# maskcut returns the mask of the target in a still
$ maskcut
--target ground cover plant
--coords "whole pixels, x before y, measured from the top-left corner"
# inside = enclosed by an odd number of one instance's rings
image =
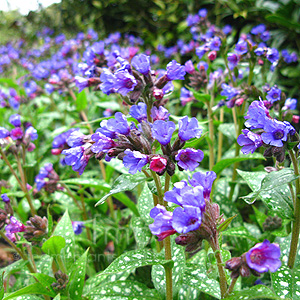
[[[174,44],[158,44],[155,49],[148,47],[140,37],[116,32],[102,39],[92,28],[68,39],[64,34],[54,35],[50,28],[45,28],[37,34],[37,41],[33,44],[24,39],[10,42],[0,47],[0,143],[1,189],[0,220],[1,250],[0,299],[279,299],[300,299],[299,232],[300,228],[299,121],[297,106],[298,89],[289,87],[284,75],[299,71],[297,51],[291,48],[276,49],[276,35],[262,23],[239,31],[229,25],[217,26],[204,8],[186,18],[186,34]]]

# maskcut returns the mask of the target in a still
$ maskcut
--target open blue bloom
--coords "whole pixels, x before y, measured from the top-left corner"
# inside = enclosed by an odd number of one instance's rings
[[[127,149],[123,152],[126,154],[123,159],[123,163],[125,167],[129,169],[128,171],[130,174],[134,174],[138,171],[141,172],[143,167],[149,162],[149,158],[147,155],[143,154],[138,151],[132,151],[129,149]]]
[[[10,224],[5,227],[5,235],[13,242],[17,241],[16,240],[15,234],[19,232],[23,232],[25,231],[25,227],[24,224],[23,224],[14,217],[12,215],[10,218]]]
[[[135,105],[131,106],[130,111],[129,109],[129,114],[134,118],[140,123],[147,120],[147,105],[145,103],[141,102],[137,104],[139,105]]]
[[[32,126],[30,126],[26,129],[25,134],[25,138],[28,137],[30,137],[31,140],[36,140],[38,137],[37,130]]]
[[[231,99],[239,94],[238,90],[233,87],[230,86],[224,83],[223,82],[221,86],[222,88],[223,89],[220,94],[223,96],[225,96],[228,98],[225,100],[231,100]]]
[[[79,92],[80,92],[84,89],[88,87],[89,87],[89,80],[88,78],[84,78],[80,76],[75,76],[74,79],[75,80],[75,84],[77,87]]]
[[[195,68],[192,61],[191,60],[187,60],[189,61],[186,61],[185,66],[185,71],[190,74],[193,74],[195,70]]]
[[[79,128],[71,128],[71,129],[58,135],[53,139],[52,146],[55,149],[64,147],[67,142],[68,137],[72,134],[71,133],[77,130],[79,130]]]
[[[126,96],[128,93],[129,92],[134,90],[134,88],[137,84],[137,82],[133,75],[130,74],[126,68],[125,70],[123,70],[115,72],[115,82],[114,86],[118,93],[119,93],[124,96]]]
[[[181,88],[180,99],[181,103],[183,106],[187,104],[189,102],[193,101],[195,99],[192,92],[184,87]]]
[[[271,63],[274,63],[278,61],[279,59],[279,53],[277,49],[275,48],[268,48],[267,52],[266,57]]]
[[[72,221],[72,227],[75,234],[76,235],[78,235],[82,233],[83,229],[85,226],[83,222],[79,221]]]
[[[212,185],[217,176],[216,177],[216,173],[212,171],[209,171],[205,173],[199,172],[197,172],[192,175],[192,178],[189,178],[189,183],[194,187],[199,187],[199,186],[203,187],[203,193],[204,199],[210,199],[210,195],[212,187]]]
[[[131,62],[132,66],[138,71],[144,75],[146,75],[149,73],[150,69],[150,56],[148,56],[144,54],[141,54],[134,56]]]
[[[269,240],[265,240],[261,243],[257,244],[249,250],[246,254],[246,261],[249,267],[254,270],[260,273],[271,271],[269,272],[275,272],[279,269],[281,265],[280,256],[280,248],[278,244],[272,243],[271,244]]]
[[[262,33],[266,30],[266,26],[264,24],[260,24],[256,26],[251,29],[250,33],[254,35],[258,35]]]
[[[4,138],[8,137],[10,134],[9,130],[5,129],[7,128],[1,127],[0,128],[0,137],[1,139]]]
[[[153,106],[151,110],[151,117],[153,120],[154,123],[156,120],[160,120],[167,121],[169,118],[170,114],[168,110],[162,106],[158,106],[160,107],[158,108],[154,106]]]
[[[200,208],[192,206],[184,206],[183,208],[179,207],[175,208],[173,212],[173,216],[172,225],[175,230],[179,233],[186,233],[191,231],[196,230],[201,226],[202,216],[202,214]]]
[[[10,135],[13,140],[21,139],[23,136],[23,131],[21,127],[16,127],[10,131]]]
[[[175,123],[171,121],[166,121],[158,120],[154,122],[152,128],[152,136],[161,144],[165,146],[166,145],[171,141],[172,135],[175,130]]]
[[[167,64],[167,67],[166,78],[168,81],[177,80],[184,80],[184,77],[186,73],[185,69],[186,68],[175,61],[177,60],[173,60]]]
[[[243,154],[255,153],[254,152],[255,150],[263,145],[262,139],[261,136],[252,132],[247,129],[242,130],[243,134],[239,135],[238,139],[237,137],[237,142],[242,148],[241,150]]]
[[[239,61],[239,55],[235,53],[228,53],[227,57],[228,61],[228,65],[230,70],[232,70],[238,65]]]
[[[121,113],[122,112],[118,112],[115,114],[115,118],[114,118],[107,120],[103,120],[100,124],[101,128],[97,130],[108,137],[112,138],[116,138],[118,133],[125,135],[128,135],[130,132],[130,128],[127,122],[126,116]]]
[[[264,143],[267,144],[278,147],[282,147],[283,145],[283,141],[286,141],[290,130],[289,126],[288,125],[282,122],[277,120],[273,120],[269,119],[270,120],[266,120],[263,130],[265,131],[261,136]]]
[[[198,138],[200,137],[202,133],[202,129],[199,128],[199,125],[198,120],[194,117],[189,120],[188,116],[185,116],[178,121],[179,128],[178,133],[178,135],[181,141],[186,141],[193,138]]]
[[[50,174],[51,174],[53,170],[53,166],[52,163],[46,163],[40,170],[38,175],[35,178],[35,182],[37,186],[37,190],[39,191],[46,185],[46,181],[45,178],[48,178]]]
[[[204,156],[203,152],[201,150],[197,150],[192,148],[187,148],[185,149],[180,149],[175,157],[176,161],[178,161],[178,166],[185,170],[193,171],[199,166],[199,162],[201,162],[203,160]]]
[[[66,155],[64,162],[68,165],[72,166],[72,168],[73,170],[78,172],[80,176],[82,174],[90,158],[90,155],[87,155],[84,153],[86,149],[85,148],[84,146],[76,146],[78,147],[71,148],[67,150],[63,150],[62,153],[62,154]]]
[[[150,229],[152,234],[158,236],[158,241],[160,241],[176,232],[172,226],[172,221],[173,213],[166,210],[167,209],[163,206],[158,204],[157,206],[151,209],[150,213],[150,217],[154,219],[154,222],[148,226]]]
[[[269,90],[267,94],[266,99],[272,103],[273,104],[275,102],[280,100],[281,98],[281,90],[278,88],[274,86],[275,87],[273,87]]]
[[[283,107],[282,110],[295,110],[297,107],[297,99],[293,98],[287,98]]]
[[[21,118],[19,114],[13,114],[15,115],[11,115],[9,119],[10,124],[11,124],[16,127],[20,127],[21,125]]]
[[[235,49],[236,53],[239,53],[237,54],[242,55],[248,52],[248,48],[247,41],[241,40],[236,44]]]
[[[205,53],[209,51],[209,47],[205,44],[203,45],[202,45],[196,48],[196,54],[199,58],[200,59],[202,58]]]
[[[263,129],[266,122],[266,120],[270,119],[269,116],[269,112],[262,101],[253,101],[249,107],[248,110],[247,114],[244,118],[248,120],[245,122],[245,126],[251,129]]]
[[[220,49],[220,47],[222,43],[220,38],[219,37],[215,37],[209,41],[208,46],[210,49],[211,50],[219,51]]]
[[[110,149],[116,146],[115,142],[112,139],[106,136],[97,130],[91,137],[91,139],[95,142],[91,147],[91,151],[95,153],[96,154],[102,152],[106,152]]]
[[[116,92],[115,85],[116,78],[115,77],[108,69],[104,69],[100,76],[100,79],[102,83],[100,84],[100,88],[102,92],[108,95]]]
[[[3,202],[8,203],[10,202],[10,200],[6,193],[2,194],[1,193],[1,197],[3,201]]]
[[[67,144],[71,147],[81,146],[86,143],[83,141],[86,136],[79,131],[75,131],[70,134],[70,135],[67,139]]]

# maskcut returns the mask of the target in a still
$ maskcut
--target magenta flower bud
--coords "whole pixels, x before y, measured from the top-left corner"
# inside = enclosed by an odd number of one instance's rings
[[[257,244],[246,253],[246,260],[249,267],[259,273],[268,272],[268,271],[272,272],[276,272],[280,268],[281,264],[280,257],[280,249],[279,245],[274,243],[270,243],[267,239],[263,241],[265,242]]]
[[[164,93],[162,89],[155,88],[153,91],[153,93],[152,93],[154,98],[157,100],[161,100],[164,96]]]
[[[150,164],[150,169],[154,171],[154,172],[161,173],[165,171],[167,164],[167,159],[163,157],[157,155],[152,158]]]
[[[11,138],[14,140],[21,139],[23,136],[23,130],[19,127],[15,127],[17,128],[12,129],[10,133]]]
[[[292,121],[293,122],[297,124],[299,123],[300,117],[300,116],[294,115],[293,114]]]
[[[51,152],[53,155],[57,155],[61,154],[62,150],[63,149],[52,149]]]
[[[215,60],[217,56],[217,52],[216,51],[212,51],[208,53],[208,58],[210,61],[214,61]]]
[[[36,147],[33,143],[29,143],[27,150],[29,152],[33,152],[34,151]]]

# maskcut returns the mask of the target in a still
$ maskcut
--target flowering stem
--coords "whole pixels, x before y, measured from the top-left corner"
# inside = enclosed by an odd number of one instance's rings
[[[221,160],[222,154],[223,135],[224,134],[220,131],[219,130],[218,141],[218,152],[217,161],[219,162]],[[220,120],[221,124],[223,123],[224,119],[224,109],[223,106],[220,110]]]
[[[233,278],[229,287],[226,293],[225,294],[225,298],[231,294],[237,281],[238,277],[234,278]]]
[[[299,237],[300,229],[300,178],[297,178],[295,183],[296,187],[296,200],[294,208],[294,217],[290,247],[290,251],[288,261],[288,267],[292,269],[294,267],[298,246]],[[294,150],[288,150],[289,154],[293,164],[295,176],[299,176],[299,168],[298,164],[297,159],[293,151]]]
[[[221,294],[221,299],[225,298],[225,296],[227,289],[227,284],[226,275],[224,270],[222,258],[218,240],[218,235],[217,237],[216,235],[215,240],[210,241],[210,247],[211,245],[213,252],[214,250],[215,257],[217,261],[217,265],[219,274],[219,282]]]
[[[211,101],[209,102],[207,102],[208,113],[209,127],[209,136],[210,140],[209,145],[209,170],[213,170],[212,169],[214,165],[214,132],[213,119],[212,104],[214,100],[213,93],[212,91],[211,97]]]

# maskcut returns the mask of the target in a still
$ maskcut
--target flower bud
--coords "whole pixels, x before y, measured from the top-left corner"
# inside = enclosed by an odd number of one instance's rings
[[[217,52],[214,50],[208,53],[208,58],[210,61],[214,61],[215,60],[217,56]]]
[[[62,150],[63,149],[52,149],[51,152],[53,155],[57,155],[61,154]]]
[[[168,162],[167,159],[158,155],[151,157],[150,165],[150,169],[155,172],[161,175],[165,172],[166,168]]]
[[[65,289],[69,281],[68,276],[60,271],[60,270],[54,274],[54,276],[57,282],[51,284],[52,287],[57,290],[61,290]]]
[[[28,224],[25,227],[24,238],[29,241],[34,243],[39,242],[47,235],[48,231],[48,221],[46,217],[41,218],[40,216],[35,215],[35,216],[30,218],[29,221],[25,222]]]
[[[272,217],[273,216],[269,216],[265,221],[263,224],[263,230],[266,231],[272,231],[277,229],[281,227],[282,225],[282,221],[280,217],[276,216]]]
[[[161,100],[164,96],[164,93],[162,89],[155,88],[153,91],[153,93],[152,93],[154,98],[157,100]]]
[[[294,115],[293,114],[292,121],[293,122],[297,124],[299,123],[300,117],[300,116]]]
[[[229,260],[227,261],[226,262],[225,268],[231,271],[234,271],[239,269],[242,263],[242,261],[241,257],[234,257]]]

